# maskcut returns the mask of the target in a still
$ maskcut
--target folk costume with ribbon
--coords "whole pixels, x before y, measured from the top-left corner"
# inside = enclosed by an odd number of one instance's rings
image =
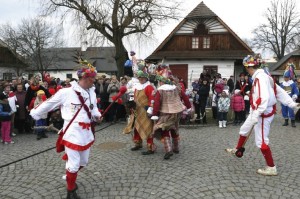
[[[77,198],[76,189],[76,184],[77,172],[83,167],[87,165],[91,146],[94,142],[94,135],[92,131],[92,122],[101,116],[101,114],[96,107],[97,107],[97,102],[95,90],[95,86],[87,89],[82,88],[78,82],[71,82],[71,87],[67,88],[61,89],[49,99],[34,109],[30,112],[31,116],[35,119],[39,119],[43,114],[60,107],[62,116],[64,123],[62,131],[60,135],[62,135],[61,144],[64,145],[65,155],[63,156],[66,161],[66,170],[67,188],[68,194],[67,198]],[[80,82],[82,78],[94,78],[97,72],[93,66],[85,61],[81,63],[81,67],[77,72]]]
[[[277,175],[277,170],[273,160],[272,154],[269,145],[269,138],[270,126],[273,120],[274,116],[276,112],[276,101],[284,102],[284,104],[297,109],[298,104],[294,103],[290,96],[279,86],[275,82],[271,76],[266,73],[264,69],[259,69],[261,65],[261,59],[259,55],[253,56],[250,55],[245,58],[243,63],[247,70],[253,72],[252,76],[253,82],[251,91],[250,96],[250,100],[251,106],[250,113],[243,125],[241,127],[239,132],[240,136],[238,143],[235,149],[226,149],[227,152],[232,153],[239,157],[242,157],[245,150],[244,146],[247,140],[251,133],[252,129],[254,130],[256,146],[261,149],[261,151],[266,161],[267,166],[265,168],[257,170],[257,173],[263,175]],[[252,67],[254,68],[247,68]]]
[[[155,121],[153,129],[153,135],[164,143],[165,153],[164,159],[169,159],[173,153],[179,153],[179,132],[178,130],[181,113],[185,110],[191,110],[191,105],[189,99],[183,90],[178,86],[174,85],[170,79],[169,80],[170,74],[166,75],[162,75],[157,78],[160,85],[156,91],[155,96],[152,115],[151,119]],[[173,146],[172,147],[171,140],[172,139]],[[183,105],[182,100],[184,103]]]

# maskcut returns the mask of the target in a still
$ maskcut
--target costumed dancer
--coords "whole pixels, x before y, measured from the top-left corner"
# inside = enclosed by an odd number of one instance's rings
[[[275,83],[271,76],[266,74],[263,69],[259,69],[261,63],[259,54],[254,57],[249,55],[244,59],[243,63],[248,73],[252,76],[253,80],[252,88],[250,94],[250,98],[251,106],[250,113],[243,125],[241,126],[239,134],[240,135],[238,143],[235,149],[226,149],[227,152],[235,155],[238,157],[242,157],[245,150],[244,146],[246,142],[248,137],[251,135],[251,131],[254,130],[256,146],[261,149],[261,151],[266,161],[267,166],[265,168],[256,170],[258,174],[272,176],[277,175],[277,170],[273,160],[272,154],[269,145],[269,138],[270,126],[273,120],[276,109],[276,99],[288,106],[295,109],[295,110],[299,108],[299,104],[295,103],[287,93]]]
[[[179,123],[182,111],[186,110],[187,108],[187,112],[191,111],[191,104],[188,97],[183,90],[179,86],[173,85],[169,77],[168,72],[163,72],[161,76],[157,76],[159,86],[155,94],[153,109],[153,113],[151,119],[155,121],[153,129],[153,133],[154,137],[159,137],[164,144],[165,152],[164,159],[168,159],[175,153],[179,153],[179,133],[178,131]],[[185,107],[182,103],[181,98],[185,105]],[[172,139],[173,147],[171,144],[171,138]]]
[[[287,67],[284,73],[284,80],[280,85],[292,98],[295,102],[298,97],[299,93],[296,83],[293,80],[295,75],[294,70],[294,65],[290,63]],[[282,104],[281,103],[282,109],[282,115],[285,120],[284,124],[281,126],[288,126],[289,117],[291,119],[291,123],[292,127],[296,127],[295,122],[295,115],[293,109],[289,108],[289,107]]]
[[[67,199],[76,199],[81,198],[76,194],[77,187],[76,180],[78,171],[82,168],[87,165],[91,146],[94,142],[94,135],[92,131],[93,128],[91,124],[95,121],[100,122],[101,115],[97,107],[97,101],[95,92],[94,83],[97,72],[93,66],[86,61],[80,61],[80,67],[77,73],[80,82],[71,81],[71,87],[67,88],[61,89],[53,96],[39,106],[33,109],[30,113],[33,118],[37,120],[45,113],[53,110],[57,107],[61,106],[61,113],[64,120],[63,130],[61,136],[61,142],[57,142],[59,146],[63,145],[64,147],[65,155],[63,156],[66,161]]]
[[[126,134],[130,133],[132,129],[134,130],[133,141],[135,146],[131,148],[132,151],[136,151],[142,148],[142,141],[147,139],[147,151],[141,153],[144,155],[149,155],[154,153],[155,147],[154,149],[153,137],[151,136],[153,128],[153,122],[148,116],[149,112],[151,115],[151,102],[153,99],[153,94],[154,88],[148,80],[148,73],[138,70],[136,75],[140,83],[134,86],[135,91],[134,92],[133,102],[131,101],[134,105],[131,105],[130,110],[131,108],[131,113],[128,125],[125,128],[123,132]]]

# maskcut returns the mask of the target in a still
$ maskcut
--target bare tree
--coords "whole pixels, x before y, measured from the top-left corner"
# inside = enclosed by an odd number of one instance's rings
[[[252,46],[258,49],[268,49],[275,53],[278,59],[280,59],[288,52],[297,48],[297,38],[299,38],[300,32],[300,19],[295,0],[273,0],[265,15],[267,23],[262,24],[253,30],[254,38],[252,42]]]
[[[30,67],[31,70],[39,72],[43,74],[56,58],[57,57],[54,53],[50,55],[47,52],[49,48],[60,47],[63,45],[63,41],[61,38],[61,29],[54,26],[47,22],[43,19],[39,18],[33,19],[23,19],[21,23],[16,27],[9,24],[2,25],[0,35],[3,39],[3,40],[14,52],[24,56],[26,61]]]
[[[173,19],[177,18],[177,13],[179,5],[178,0],[169,1],[167,0],[49,0],[50,4],[44,6],[48,14],[61,8],[66,8],[61,12],[64,16],[68,13],[71,13],[73,18],[80,20],[80,25],[85,27],[88,30],[93,30],[99,33],[115,46],[116,50],[115,60],[117,64],[119,75],[123,75],[123,69],[126,58],[126,53],[127,51],[124,46],[123,38],[133,34],[141,33],[146,34],[151,34],[151,32],[153,25],[159,25],[165,22],[169,19]]]

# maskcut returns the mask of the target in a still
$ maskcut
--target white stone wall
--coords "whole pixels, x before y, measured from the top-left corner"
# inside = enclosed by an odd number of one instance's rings
[[[17,74],[15,69],[14,68],[6,67],[0,67],[0,79],[3,80],[3,73],[10,73],[14,74],[12,75],[13,79],[17,77]]]
[[[184,60],[180,61],[167,60],[166,59],[164,63],[169,64],[188,64],[188,88],[191,88],[191,84],[195,79],[199,79],[200,75],[203,71],[203,66],[209,65],[214,66],[218,66],[218,73],[220,73],[221,74],[223,78],[227,78],[227,79],[232,75],[234,75],[234,60],[229,60],[219,61],[220,60],[213,61],[215,60],[210,61]]]

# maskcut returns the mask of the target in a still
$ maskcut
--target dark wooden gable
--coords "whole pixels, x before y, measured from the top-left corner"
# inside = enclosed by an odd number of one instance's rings
[[[17,54],[12,52],[7,45],[0,41],[0,67],[27,67],[27,66],[22,59],[20,55]]]
[[[189,13],[171,33],[147,59],[161,59],[165,58],[186,59],[203,59],[207,58],[210,59],[214,58],[223,59],[240,59],[253,52],[225,23],[202,2],[190,13]]]

